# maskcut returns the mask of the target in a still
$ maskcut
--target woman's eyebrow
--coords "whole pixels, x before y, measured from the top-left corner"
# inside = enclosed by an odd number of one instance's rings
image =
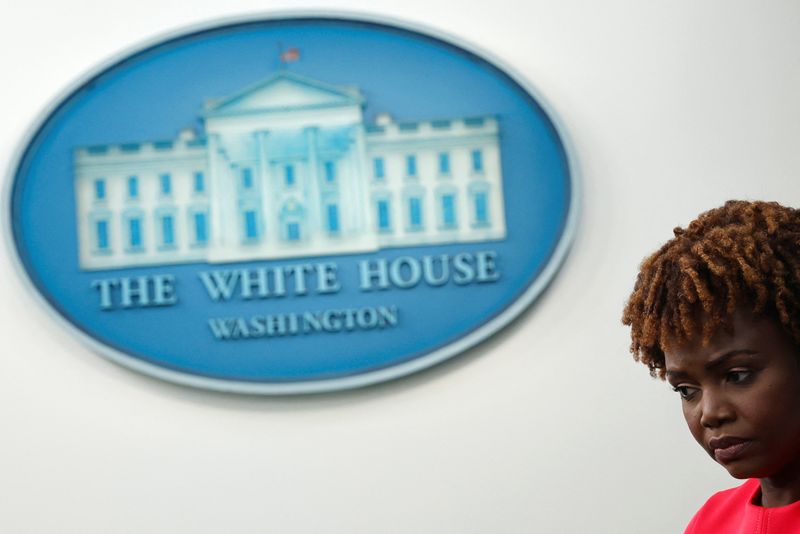
[[[753,355],[757,354],[757,351],[746,349],[734,349],[715,357],[704,365],[705,370],[710,370],[723,365],[735,356],[744,355]],[[679,369],[674,370],[667,370],[665,374],[667,379],[683,379],[688,377],[690,373]]]
[[[687,377],[690,375],[686,372],[681,370],[668,370],[665,374],[667,379],[682,379]]]
[[[714,358],[707,363],[706,362],[705,369],[707,370],[711,370],[717,367],[724,365],[727,361],[736,356],[741,355],[754,355],[758,352],[753,350],[747,349],[735,349],[724,353]]]

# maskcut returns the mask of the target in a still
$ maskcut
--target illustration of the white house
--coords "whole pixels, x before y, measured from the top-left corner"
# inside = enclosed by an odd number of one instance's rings
[[[379,114],[373,124],[364,124],[364,100],[358,88],[333,86],[286,71],[282,71],[232,96],[205,102],[202,134],[186,128],[174,140],[78,147],[74,158],[80,267],[87,270],[188,262],[223,262],[369,252],[382,248],[504,239],[506,233],[497,119],[487,116],[396,123],[388,114]]]

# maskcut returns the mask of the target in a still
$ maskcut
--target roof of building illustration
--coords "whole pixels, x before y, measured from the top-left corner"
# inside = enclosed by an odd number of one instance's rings
[[[221,118],[273,112],[301,112],[323,108],[344,108],[364,105],[364,97],[356,86],[336,86],[283,69],[227,97],[207,100],[201,118]],[[367,141],[374,147],[402,143],[428,143],[439,139],[483,135],[498,135],[498,118],[491,115],[411,121],[397,121],[389,114],[385,112],[376,115],[371,123],[363,122]],[[204,122],[182,129],[177,137],[170,139],[102,144],[75,147],[76,163],[117,161],[165,157],[194,157],[206,150],[207,141]],[[309,140],[306,133],[290,130],[282,131],[278,129],[270,134],[270,149],[273,154],[298,155],[307,154]],[[327,127],[317,130],[315,144],[318,150],[332,152],[343,152],[354,139],[349,127]]]
[[[360,91],[354,87],[336,86],[288,71],[280,71],[232,95],[219,99],[207,100],[203,114],[207,117],[234,115],[257,111],[283,111],[336,106],[363,105],[364,101]]]

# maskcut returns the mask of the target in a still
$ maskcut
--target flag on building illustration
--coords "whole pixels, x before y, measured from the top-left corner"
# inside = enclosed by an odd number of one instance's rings
[[[289,48],[281,51],[280,56],[280,60],[283,64],[300,60],[300,50],[294,46]]]

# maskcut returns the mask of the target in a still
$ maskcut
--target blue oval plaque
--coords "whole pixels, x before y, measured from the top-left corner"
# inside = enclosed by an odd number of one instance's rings
[[[28,137],[11,169],[8,213],[13,243],[26,277],[57,315],[86,341],[117,362],[167,380],[211,389],[256,393],[314,392],[360,386],[401,376],[432,365],[470,347],[498,331],[530,304],[553,276],[565,254],[575,220],[576,188],[564,142],[541,102],[519,78],[469,47],[410,28],[362,18],[303,16],[238,21],[196,29],[148,45],[91,74],[53,106]]]

